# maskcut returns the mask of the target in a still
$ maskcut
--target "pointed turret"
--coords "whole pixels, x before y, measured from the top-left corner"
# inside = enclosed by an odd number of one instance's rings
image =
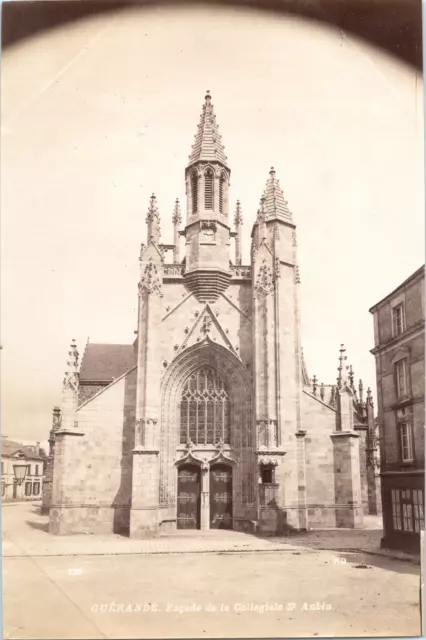
[[[189,158],[188,167],[198,162],[218,162],[227,167],[227,158],[217,123],[211,100],[211,96],[209,91],[207,91],[195,139]]]
[[[289,209],[279,182],[276,177],[275,169],[272,167],[269,173],[269,177],[267,181],[263,196],[265,200],[264,207],[264,211],[266,215],[266,219],[275,218],[280,218],[292,223],[292,215]]]
[[[146,219],[147,227],[147,244],[153,243],[158,245],[160,238],[161,233],[160,230],[160,218],[157,201],[155,194],[152,194],[150,199],[149,206]]]

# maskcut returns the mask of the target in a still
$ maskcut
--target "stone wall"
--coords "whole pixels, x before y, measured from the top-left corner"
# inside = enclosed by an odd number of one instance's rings
[[[303,428],[306,432],[305,442],[306,450],[306,475],[308,522],[310,528],[336,527],[335,508],[335,491],[334,470],[333,443],[330,437],[336,427],[336,412],[317,399],[312,397],[306,393],[302,393],[302,422]]]
[[[98,533],[127,532],[129,525],[131,490],[132,462],[132,453],[134,442],[136,371],[133,370],[117,380],[75,414],[78,425],[76,432],[84,435],[77,435],[58,432],[56,436],[52,505],[50,512],[50,531],[57,534],[87,532]]]

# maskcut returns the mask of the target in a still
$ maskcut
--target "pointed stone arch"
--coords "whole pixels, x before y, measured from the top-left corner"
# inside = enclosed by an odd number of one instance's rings
[[[253,507],[255,499],[254,494],[255,464],[251,380],[250,374],[238,358],[222,346],[209,342],[205,342],[190,347],[176,356],[167,369],[162,382],[161,393],[161,440],[162,446],[160,460],[160,506],[170,514],[176,504],[176,470],[175,461],[181,457],[183,452],[179,440],[180,425],[179,400],[185,383],[189,376],[202,367],[211,367],[217,372],[227,385],[230,398],[231,445],[226,449],[226,457],[235,460],[235,509],[243,518],[248,507]],[[197,457],[210,459],[217,454],[217,448],[213,445],[201,445],[191,452]]]

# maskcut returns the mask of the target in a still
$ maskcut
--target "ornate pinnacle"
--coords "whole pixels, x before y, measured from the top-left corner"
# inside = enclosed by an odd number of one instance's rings
[[[73,373],[78,371],[79,358],[79,354],[76,343],[75,339],[72,339],[72,340],[68,354],[70,356],[70,360],[67,361],[67,365],[71,371]]]
[[[332,406],[334,406],[335,402],[335,398],[336,390],[335,386],[333,385],[331,389],[331,393],[330,404]]]
[[[317,389],[317,378],[315,374],[312,379],[312,387],[313,395],[316,395]]]
[[[348,376],[351,389],[354,389],[354,374],[352,365],[350,365],[349,370]]]
[[[363,402],[363,383],[361,378],[359,381],[358,391],[359,389],[359,401],[362,406]]]
[[[367,388],[366,399],[366,405],[373,405],[373,401],[372,394],[370,387]]]
[[[340,351],[339,349],[340,354],[339,359],[339,368],[338,366],[339,375],[337,379],[338,387],[341,388],[343,384],[347,382],[348,379],[347,372],[348,367],[344,364],[347,359],[347,355],[344,355],[346,351],[344,344],[341,344]]]
[[[242,225],[243,223],[242,210],[241,205],[239,200],[237,200],[235,213],[234,220],[234,225],[237,226]]]
[[[157,243],[160,238],[160,219],[156,196],[152,193],[149,204],[146,220],[148,227],[148,244],[152,241]]]
[[[172,220],[173,224],[176,225],[180,225],[182,222],[182,218],[180,206],[179,199],[176,199],[173,211]]]
[[[321,383],[320,390],[320,397],[323,402],[324,400],[325,394],[325,390],[324,383]]]

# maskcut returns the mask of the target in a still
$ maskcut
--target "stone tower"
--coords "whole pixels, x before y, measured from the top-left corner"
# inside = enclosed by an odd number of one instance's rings
[[[272,529],[280,529],[284,525],[297,528],[306,526],[305,501],[302,489],[304,482],[303,456],[297,449],[301,446],[298,435],[301,430],[300,419],[301,387],[301,354],[299,334],[299,308],[298,299],[299,279],[296,255],[296,233],[294,224],[274,169],[271,168],[252,233],[252,246],[253,336],[254,352],[253,356],[256,435],[256,451],[260,476],[259,485],[262,495],[262,483],[275,486],[273,499],[278,509],[275,516],[271,510],[262,513],[262,503],[270,503],[267,497],[260,495],[261,519],[278,517],[278,513],[286,512],[285,522],[270,522]]]
[[[230,239],[228,191],[229,187],[230,171],[213,109],[210,93],[207,92],[194,142],[185,172],[187,203],[187,217],[185,229],[186,248],[185,263],[185,283],[189,290],[194,292],[198,299],[206,301],[214,300],[220,292],[228,287],[231,279],[230,266]]]

